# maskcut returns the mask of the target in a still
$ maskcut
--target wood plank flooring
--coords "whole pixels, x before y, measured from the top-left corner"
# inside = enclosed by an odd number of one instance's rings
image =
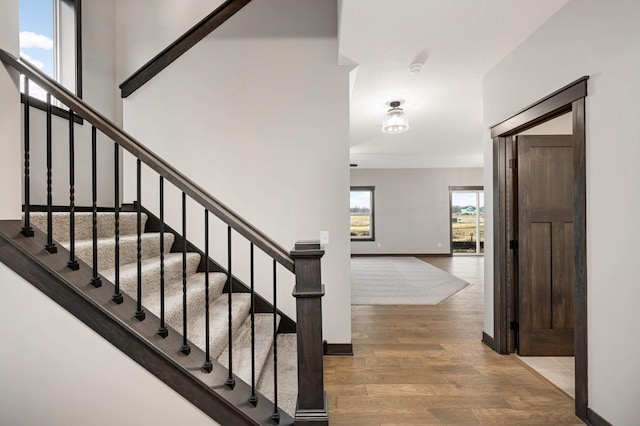
[[[330,425],[403,425],[432,424],[579,425],[583,424],[574,414],[574,400],[521,363],[513,356],[501,356],[481,343],[483,316],[483,257],[431,257],[422,259],[472,284],[437,306],[352,306],[352,333],[354,357],[325,356],[325,387],[329,396]]]

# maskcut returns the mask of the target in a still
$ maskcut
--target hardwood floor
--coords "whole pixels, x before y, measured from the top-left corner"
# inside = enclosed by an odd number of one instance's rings
[[[483,316],[483,257],[431,257],[422,259],[472,284],[437,306],[352,306],[352,333],[354,357],[325,356],[325,385],[329,398],[331,425],[500,424],[516,425],[531,424],[558,425],[579,425],[583,424],[574,414],[574,400],[521,363],[513,356],[501,356],[481,343]]]

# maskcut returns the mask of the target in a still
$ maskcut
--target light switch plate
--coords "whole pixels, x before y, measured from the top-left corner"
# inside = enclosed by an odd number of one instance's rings
[[[328,245],[329,243],[329,231],[320,231],[320,243],[323,245]]]

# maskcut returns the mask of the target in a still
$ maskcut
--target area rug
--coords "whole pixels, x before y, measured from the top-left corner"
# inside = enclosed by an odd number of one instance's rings
[[[351,284],[352,304],[357,305],[436,305],[467,286],[468,283],[455,277],[450,274],[414,257],[356,257],[351,259]]]

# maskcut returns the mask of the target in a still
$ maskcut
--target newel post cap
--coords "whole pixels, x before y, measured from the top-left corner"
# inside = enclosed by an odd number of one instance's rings
[[[319,240],[303,240],[295,243],[294,248],[290,251],[291,256],[295,259],[300,258],[321,258],[324,254],[324,249],[322,249]]]

